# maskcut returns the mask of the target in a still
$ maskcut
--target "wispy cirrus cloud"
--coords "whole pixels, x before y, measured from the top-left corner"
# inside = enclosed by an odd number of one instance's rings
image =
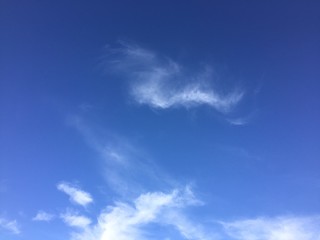
[[[281,217],[267,218],[262,217],[253,219],[246,219],[228,222],[222,222],[222,226],[223,226],[226,234],[233,239],[238,240],[320,240],[320,217],[318,216],[301,217],[291,216],[279,216]]]
[[[114,49],[108,48],[109,54],[108,68],[119,73],[123,73],[130,81],[131,86],[130,93],[133,98],[137,103],[147,105],[153,108],[164,109],[175,107],[180,107],[189,108],[204,105],[209,106],[220,112],[225,113],[230,111],[240,102],[244,95],[244,91],[239,88],[232,88],[228,93],[224,92],[216,86],[213,85],[214,78],[210,67],[206,67],[203,71],[192,73],[185,71],[182,65],[166,57],[161,57],[155,53],[147,50],[135,45],[122,42],[120,48]]]
[[[72,233],[72,240],[93,240],[97,239],[106,240],[134,240],[138,239],[143,240],[158,238],[156,234],[148,227],[156,225],[170,227],[177,230],[177,231],[182,237],[182,239],[187,239],[204,240],[211,239],[199,226],[187,218],[180,210],[191,205],[198,204],[198,202],[188,190],[180,190],[176,189],[169,193],[157,192],[150,192],[142,194],[130,203],[126,202],[117,202],[112,206],[108,206],[99,216],[95,225],[86,227],[81,231]]]
[[[16,220],[8,220],[2,217],[0,217],[0,228],[1,228],[10,232],[11,233],[15,234],[19,234],[21,233],[20,228]]]
[[[123,196],[128,196],[137,195],[144,191],[152,191],[155,189],[172,187],[173,180],[151,159],[149,155],[144,152],[141,147],[133,144],[127,138],[114,134],[109,133],[105,134],[101,137],[100,133],[104,131],[99,128],[95,128],[92,124],[88,124],[82,116],[76,115],[69,119],[69,123],[81,134],[88,145],[96,151],[98,157],[103,161],[101,166],[102,174],[110,188],[117,193]]]
[[[35,221],[43,221],[48,222],[52,220],[54,219],[52,218],[56,217],[52,214],[48,213],[44,211],[38,211],[38,212],[35,217],[34,216],[32,220]]]
[[[78,204],[84,207],[93,202],[93,200],[92,196],[88,193],[82,190],[78,187],[70,183],[64,182],[62,182],[57,185],[57,189],[65,193],[70,196],[70,201],[76,204]]]

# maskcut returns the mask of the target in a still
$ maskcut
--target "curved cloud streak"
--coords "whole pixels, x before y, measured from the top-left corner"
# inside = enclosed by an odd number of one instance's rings
[[[232,110],[241,100],[244,95],[243,91],[239,89],[233,90],[228,93],[224,93],[212,85],[213,77],[209,68],[197,73],[187,73],[181,65],[166,57],[162,58],[153,52],[149,51],[138,46],[122,43],[122,47],[117,49],[109,49],[110,59],[108,66],[114,71],[125,74],[131,83],[131,87],[130,94],[137,103],[147,105],[153,108],[164,109],[175,107],[181,107],[188,108],[202,105],[206,105],[211,107],[222,113],[226,113]]]

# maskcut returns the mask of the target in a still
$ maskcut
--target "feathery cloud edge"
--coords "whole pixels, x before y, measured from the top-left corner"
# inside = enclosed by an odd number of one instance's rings
[[[147,105],[152,108],[163,109],[178,107],[190,108],[202,105],[207,105],[222,113],[226,113],[232,110],[242,99],[244,95],[244,91],[239,88],[229,91],[229,93],[223,93],[211,84],[214,80],[209,67],[201,72],[190,74],[183,70],[184,68],[178,63],[167,57],[162,58],[153,52],[132,44],[121,42],[121,48],[108,48],[109,59],[107,68],[115,72],[124,74],[130,81],[131,88],[130,93],[134,100],[140,104]]]

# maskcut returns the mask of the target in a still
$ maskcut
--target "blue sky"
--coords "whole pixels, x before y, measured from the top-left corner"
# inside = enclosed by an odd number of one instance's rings
[[[146,239],[173,240],[320,240],[320,138],[320,81],[320,21],[318,1],[129,1],[4,1],[0,2],[1,55],[0,66],[0,238],[11,240],[47,239],[62,240],[142,240]]]

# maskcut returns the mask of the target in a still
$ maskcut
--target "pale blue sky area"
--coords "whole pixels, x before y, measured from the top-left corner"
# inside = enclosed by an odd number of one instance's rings
[[[132,1],[125,0],[89,1],[32,1],[1,0],[0,6],[0,239],[11,240],[193,240],[309,240],[320,239],[320,67],[320,3],[316,1]]]

